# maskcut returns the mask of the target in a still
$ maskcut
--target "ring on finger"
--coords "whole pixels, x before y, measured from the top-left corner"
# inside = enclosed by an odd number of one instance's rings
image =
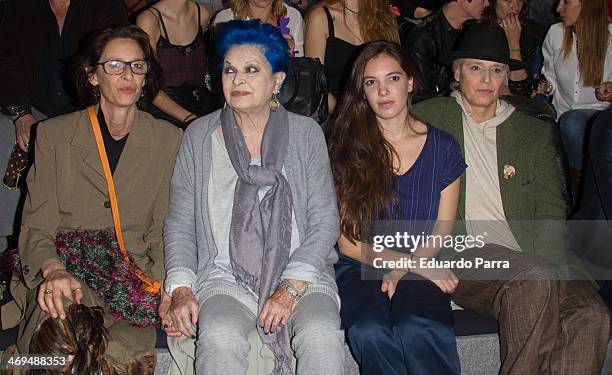
[[[72,289],[73,292],[81,291],[81,288],[79,287]]]

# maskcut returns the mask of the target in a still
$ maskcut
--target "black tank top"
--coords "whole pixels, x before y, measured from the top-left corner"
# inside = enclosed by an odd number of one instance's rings
[[[361,46],[352,44],[342,39],[335,37],[334,27],[332,15],[327,7],[323,7],[327,16],[329,35],[326,42],[325,61],[325,71],[330,92],[338,99],[350,74],[351,68]]]

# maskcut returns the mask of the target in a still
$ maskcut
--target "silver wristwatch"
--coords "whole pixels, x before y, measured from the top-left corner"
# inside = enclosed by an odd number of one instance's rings
[[[304,295],[305,291],[303,292],[300,291],[296,288],[286,279],[282,279],[279,284],[279,288],[280,287],[286,290],[295,300],[297,303]]]

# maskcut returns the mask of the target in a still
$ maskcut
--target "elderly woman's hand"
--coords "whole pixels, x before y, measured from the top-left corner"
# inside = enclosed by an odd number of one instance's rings
[[[79,304],[82,298],[81,284],[67,271],[59,261],[53,260],[43,265],[42,270],[42,274],[45,280],[40,284],[37,299],[37,303],[42,310],[48,313],[54,318],[60,317],[62,320],[66,318],[66,314],[64,308],[62,298],[65,297],[74,302]]]
[[[175,329],[183,335],[190,337],[196,337],[195,327],[198,320],[198,305],[194,295],[190,287],[179,287],[172,292],[171,301],[168,311],[170,316],[171,322]]]
[[[294,297],[285,289],[281,287],[278,287],[271,297],[265,303],[258,320],[259,324],[263,329],[265,333],[275,332],[278,328],[280,326],[287,324],[289,318],[295,307],[296,301]],[[305,290],[305,283],[297,280],[291,280],[290,282],[292,286],[301,291]]]
[[[160,304],[158,308],[158,312],[161,321],[162,327],[167,336],[175,337],[183,335],[176,328],[173,324],[171,319],[169,315],[169,310],[172,300],[172,298],[167,294],[162,287],[161,294],[161,299]]]

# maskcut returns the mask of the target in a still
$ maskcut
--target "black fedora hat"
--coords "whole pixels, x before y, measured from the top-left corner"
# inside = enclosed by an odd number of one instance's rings
[[[511,65],[509,53],[509,47],[505,33],[501,27],[497,25],[487,25],[476,23],[467,27],[458,41],[453,51],[440,55],[438,59],[441,63],[450,66],[455,59],[463,58],[467,58],[498,62],[504,64]]]

